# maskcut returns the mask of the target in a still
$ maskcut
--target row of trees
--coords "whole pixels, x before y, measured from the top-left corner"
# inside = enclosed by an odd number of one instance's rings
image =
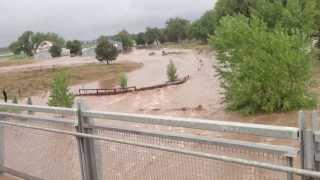
[[[316,101],[309,91],[311,79],[313,61],[312,56],[312,38],[315,33],[319,31],[319,12],[316,8],[320,3],[316,0],[285,0],[281,1],[265,0],[256,1],[252,0],[218,0],[212,15],[215,20],[213,24],[214,32],[209,38],[209,43],[218,53],[218,67],[219,75],[223,80],[222,86],[225,90],[225,100],[229,109],[239,111],[248,114],[260,112],[268,112],[285,111],[314,106]]]
[[[135,35],[133,35],[133,37],[135,41],[138,45],[152,44],[156,41],[158,41],[162,43],[167,42],[178,42],[185,39],[189,38],[188,34],[188,30],[190,25],[190,21],[187,20],[182,18],[176,17],[177,18],[172,18],[167,21],[166,23],[166,27],[164,28],[156,28],[158,27],[153,28],[147,27],[145,31],[146,32],[142,32]]]
[[[28,56],[33,56],[35,52],[35,50],[39,47],[40,43],[41,43],[46,40],[49,41],[53,42],[55,45],[60,46],[60,47],[64,45],[65,41],[64,39],[55,33],[45,33],[37,32],[35,33],[31,31],[26,31],[14,42],[10,44],[9,48],[13,53],[17,55],[23,53],[27,55]]]
[[[9,45],[9,49],[16,55],[23,53],[28,56],[33,56],[41,43],[44,41],[49,41],[53,43],[53,45],[49,51],[53,57],[57,57],[61,56],[63,46],[70,50],[71,55],[81,55],[82,51],[82,46],[81,42],[77,40],[69,41],[65,42],[65,40],[57,34],[55,33],[45,33],[37,32],[35,33],[31,31],[27,31],[22,34],[22,35],[18,37],[18,39]]]

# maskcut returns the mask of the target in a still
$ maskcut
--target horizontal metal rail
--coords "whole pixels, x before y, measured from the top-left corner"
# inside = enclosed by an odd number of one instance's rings
[[[236,133],[243,133],[256,135],[261,136],[278,138],[289,139],[299,139],[299,128],[290,127],[276,126],[255,124],[247,123],[231,122],[210,120],[189,118],[168,117],[162,116],[142,115],[123,113],[106,112],[88,111],[84,111],[81,115],[93,118],[97,118],[128,122],[148,124],[163,125],[169,126],[180,127],[213,131],[227,132]]]
[[[23,124],[13,123],[0,121],[0,124],[7,126],[14,126],[23,128],[27,128],[44,131],[74,136],[99,140],[135,146],[163,151],[182,154],[183,155],[187,155],[202,158],[215,160],[220,161],[237,164],[253,167],[267,169],[275,171],[282,172],[290,173],[302,176],[315,177],[320,178],[320,172],[306,170],[295,168],[267,163],[258,162],[258,161],[247,160],[239,158],[230,157],[226,156],[216,155],[205,153],[191,151],[174,148],[167,147],[147,144],[139,143],[134,143],[127,141],[93,135],[81,133],[66,131],[57,129],[45,128],[34,126],[27,125]]]
[[[0,108],[2,108],[12,110],[25,110],[37,112],[52,113],[57,113],[67,115],[74,115],[76,111],[78,110],[74,108],[70,108],[54,107],[40,106],[32,105],[22,105],[18,104],[4,103],[0,103]]]
[[[1,171],[14,176],[20,178],[24,179],[25,180],[42,180],[42,179],[29,175],[25,173],[20,172],[13,169],[2,166],[0,166],[0,171]]]
[[[265,125],[246,123],[234,122],[230,122],[211,120],[188,118],[168,117],[162,116],[142,115],[123,113],[107,112],[89,111],[85,111],[81,114],[88,117],[106,119],[120,121],[139,123],[161,125],[171,126],[176,127],[180,127],[213,131],[227,132],[236,133],[243,133],[256,135],[261,136],[278,138],[289,139],[299,139],[299,128],[278,126]],[[78,110],[74,108],[46,107],[44,106],[22,105],[12,104],[0,103],[0,108],[3,108],[19,110],[26,110],[38,112],[55,113],[59,113],[65,115],[74,115]]]
[[[127,128],[121,127],[117,127],[113,125],[112,127],[108,126],[98,125],[90,125],[89,127],[96,129],[106,130],[113,131],[130,133],[152,137],[159,137],[168,139],[179,140],[183,141],[203,143],[208,144],[221,145],[225,147],[238,147],[245,148],[258,151],[278,153],[283,154],[288,157],[296,157],[299,151],[299,149],[287,146],[273,145],[243,141],[226,139],[218,138],[209,138],[192,134],[180,133],[171,133],[160,131],[135,130]],[[0,112],[0,117],[2,116],[5,118],[12,118],[20,120],[29,121],[37,121],[39,122],[44,121],[54,123],[60,123],[72,125],[76,125],[78,121],[66,119],[64,120],[54,118],[50,118],[38,117],[30,115],[25,115],[9,113],[4,113]]]
[[[66,124],[75,125],[77,124],[77,122],[76,120],[66,119],[49,118],[45,117],[41,117],[30,115],[17,114],[11,113],[0,112],[0,117],[8,118],[12,118],[16,120],[34,121],[43,122],[43,121],[47,122],[56,123],[62,123]]]
[[[196,135],[192,134],[182,133],[171,133],[160,131],[135,130],[127,128],[113,126],[111,127],[109,126],[95,125],[88,126],[97,130],[105,130],[114,131],[122,133],[130,133],[144,136],[153,137],[158,137],[162,138],[182,141],[191,142],[201,143],[214,145],[218,145],[226,147],[230,147],[243,148],[249,149],[254,151],[274,153],[282,154],[288,157],[295,157],[299,154],[299,149],[287,146],[277,145],[264,144],[245,141],[227,139],[217,138],[210,138]]]

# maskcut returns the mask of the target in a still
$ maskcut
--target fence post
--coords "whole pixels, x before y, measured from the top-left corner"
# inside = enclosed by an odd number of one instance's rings
[[[314,131],[317,126],[316,127],[317,122],[316,117],[314,111],[312,114],[312,129],[308,128],[307,129],[307,124],[305,120],[305,116],[304,112],[300,111],[299,114],[299,122],[300,136],[301,156],[301,168],[304,169],[311,170],[315,170],[315,166],[316,144],[314,135]],[[313,180],[316,178],[306,177],[302,177],[303,180]]]
[[[89,138],[77,137],[79,148],[80,162],[82,174],[82,179],[85,180],[97,180],[97,173],[95,152],[94,145],[94,140]],[[84,105],[80,103],[77,104],[78,112],[78,122],[77,131],[82,133],[91,134],[93,133],[93,129],[89,127],[90,121],[86,116],[85,118],[82,114],[83,109],[84,111]]]

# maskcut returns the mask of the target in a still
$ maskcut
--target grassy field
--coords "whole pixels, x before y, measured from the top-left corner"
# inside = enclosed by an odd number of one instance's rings
[[[129,72],[142,67],[142,64],[127,62],[129,63],[115,64],[108,65],[94,64],[84,65],[76,67],[70,67],[60,68],[42,71],[40,70],[28,72],[21,72],[6,74],[0,76],[0,88],[7,88],[9,98],[13,98],[15,96],[26,97],[30,96],[35,95],[42,92],[48,91],[55,74],[63,71],[67,71],[69,75],[70,84],[74,85],[96,81],[102,81],[107,84],[111,87],[117,83],[119,75],[123,72]]]

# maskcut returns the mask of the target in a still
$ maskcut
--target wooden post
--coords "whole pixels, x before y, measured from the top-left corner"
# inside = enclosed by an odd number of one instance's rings
[[[95,160],[96,162],[96,159],[94,147],[94,140],[89,138],[77,137],[79,149],[79,155],[81,167],[82,175],[82,179],[85,180],[96,180],[98,179],[97,174],[97,170]],[[77,131],[82,133],[91,134],[93,133],[93,129],[89,127],[90,121],[87,117],[82,116],[82,110],[84,109],[84,105],[80,103],[78,103],[78,122]]]

